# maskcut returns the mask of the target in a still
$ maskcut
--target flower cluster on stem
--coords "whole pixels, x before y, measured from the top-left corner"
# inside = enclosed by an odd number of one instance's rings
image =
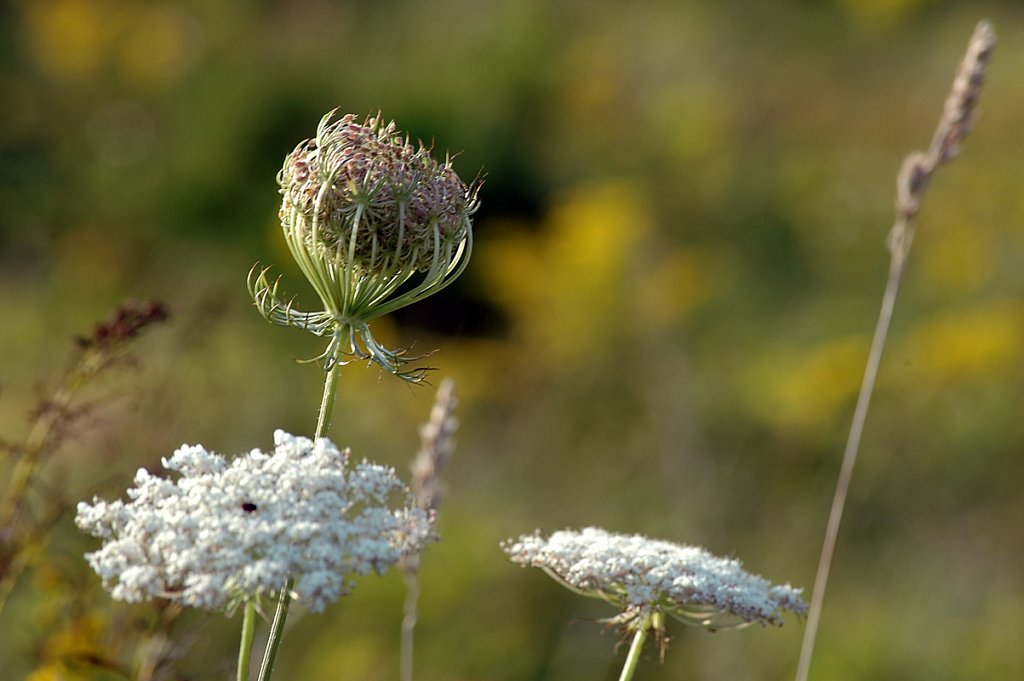
[[[521,565],[541,568],[560,583],[579,594],[603,599],[621,609],[620,615],[609,621],[633,630],[639,622],[649,627],[654,615],[668,615],[684,623],[714,630],[738,628],[755,623],[781,625],[784,610],[803,615],[807,607],[798,590],[788,585],[773,585],[763,578],[745,571],[738,560],[716,557],[701,548],[652,539],[639,535],[622,535],[591,527],[580,531],[561,530],[546,538],[539,534],[527,535],[503,543],[502,547],[512,561]]]
[[[315,137],[300,144],[287,157],[277,178],[282,196],[280,219],[285,238],[295,261],[321,300],[322,310],[303,312],[280,294],[278,281],[270,282],[265,269],[254,268],[249,277],[249,290],[260,312],[273,323],[301,328],[331,340],[319,358],[328,368],[346,357],[370,360],[390,372],[414,382],[423,379],[423,370],[408,371],[403,368],[412,358],[383,346],[371,335],[369,321],[431,295],[451,283],[464,269],[472,249],[472,216],[476,209],[479,183],[465,184],[455,172],[450,158],[439,164],[426,146],[415,146],[390,123],[384,123],[378,115],[359,122],[355,115],[332,112],[322,118]]]
[[[432,533],[429,518],[416,505],[392,469],[365,461],[353,464],[349,450],[341,451],[326,438],[314,440],[276,430],[274,452],[255,450],[231,460],[198,446],[182,446],[162,466],[178,474],[176,479],[160,478],[140,468],[126,501],[79,503],[76,521],[80,528],[104,540],[102,547],[86,558],[116,598],[131,602],[163,597],[190,607],[231,611],[236,605],[285,590],[317,612],[353,588],[352,577],[385,570],[405,554],[420,551]]]

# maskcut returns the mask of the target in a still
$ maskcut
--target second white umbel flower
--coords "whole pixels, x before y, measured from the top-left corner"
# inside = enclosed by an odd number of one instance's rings
[[[701,548],[652,539],[639,535],[614,534],[598,528],[586,528],[581,531],[566,530],[555,532],[548,538],[535,534],[504,542],[502,547],[512,561],[524,566],[539,567],[565,586],[580,594],[601,598],[620,608],[621,614],[610,621],[632,628],[642,623],[659,622],[664,615],[712,630],[740,627],[755,623],[781,625],[784,610],[803,615],[807,606],[796,589],[788,585],[776,586],[759,576],[746,572],[738,560],[716,557]]]
[[[79,503],[76,522],[81,529],[103,539],[102,548],[85,556],[115,598],[131,602],[163,597],[190,607],[229,611],[242,602],[282,591],[290,575],[295,580],[292,596],[317,612],[353,588],[352,576],[383,572],[405,554],[417,552],[433,537],[428,515],[416,509],[407,489],[390,468],[365,461],[353,464],[349,450],[341,451],[325,437],[314,441],[277,430],[274,452],[253,451],[231,460],[198,446],[181,446],[162,466],[179,474],[176,479],[159,478],[140,468],[126,501]]]

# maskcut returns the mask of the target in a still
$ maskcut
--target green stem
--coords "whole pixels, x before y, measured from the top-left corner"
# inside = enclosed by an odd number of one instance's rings
[[[316,438],[325,437],[329,429],[330,425],[331,415],[337,390],[337,385],[340,374],[338,361],[334,361],[326,376],[324,391],[321,403],[315,435]]]
[[[244,607],[243,616],[242,632],[240,645],[238,662],[237,681],[248,681],[250,660],[255,630],[255,603],[251,600],[247,600]]]
[[[620,676],[618,681],[630,681],[635,673],[649,629],[652,623],[652,614],[647,614],[638,622],[636,631]]]
[[[295,581],[289,576],[279,595],[277,606],[268,639],[258,679],[262,681],[269,681],[276,661],[277,654],[283,635],[284,625],[286,620],[291,599],[290,593]]]
[[[294,579],[289,577],[279,595],[278,601],[258,679],[262,681],[268,681],[271,677],[281,641],[291,599],[290,593],[294,585]],[[340,364],[331,357],[331,368],[328,370],[316,429],[315,438],[324,437],[329,429],[331,414],[337,389]]]

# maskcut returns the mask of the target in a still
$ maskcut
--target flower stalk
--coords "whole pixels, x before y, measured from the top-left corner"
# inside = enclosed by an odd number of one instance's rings
[[[236,681],[248,681],[250,661],[252,651],[255,629],[256,616],[255,605],[253,601],[247,600],[243,608],[243,616],[242,631],[240,643]]]
[[[368,324],[373,320],[442,290],[464,271],[472,249],[472,216],[477,208],[478,181],[468,186],[454,173],[450,157],[440,164],[421,143],[417,148],[398,132],[393,122],[385,124],[378,115],[359,122],[354,115],[331,112],[321,120],[315,137],[299,144],[286,158],[278,177],[282,201],[279,216],[288,249],[320,300],[323,309],[303,312],[279,292],[280,280],[270,281],[267,268],[252,268],[247,285],[258,311],[271,323],[296,327],[330,340],[318,358],[326,372],[315,437],[325,437],[329,430],[341,367],[353,359],[366,360],[411,383],[423,382],[428,368],[406,368],[416,358],[385,347],[375,339]],[[293,579],[280,592],[260,672],[259,681],[270,681],[289,609]],[[411,656],[411,628],[415,620],[415,599],[419,589],[409,589],[413,612],[403,635],[403,660]],[[411,553],[404,564],[406,571],[418,558]],[[411,671],[411,661],[402,667]]]
[[[412,476],[411,487],[418,508],[433,518],[444,496],[444,487],[440,480],[440,474],[456,448],[454,438],[459,423],[454,414],[457,403],[454,381],[446,379],[439,387],[429,420],[420,427],[421,446],[411,465]],[[406,597],[403,607],[403,618],[401,628],[400,667],[400,681],[413,681],[413,656],[415,628],[418,618],[418,601],[420,593],[420,554],[411,554],[403,557],[399,562],[406,584]]]
[[[282,640],[291,600],[291,591],[294,585],[294,581],[290,576],[278,595],[277,602],[259,674],[258,681],[267,681],[271,678],[276,661],[278,651]],[[316,438],[326,437],[329,427],[338,385],[339,368],[336,362],[327,369],[324,389],[316,429]],[[245,625],[243,621],[243,640],[245,635]]]
[[[282,638],[291,600],[290,592],[295,583],[290,576],[279,593],[276,608],[259,674],[258,681],[268,681],[272,676]]]
[[[888,240],[890,267],[877,321],[836,485],[816,574],[796,675],[796,681],[807,681],[838,535],[870,403],[906,262],[914,235],[915,223],[926,189],[935,171],[957,155],[977,114],[977,102],[995,45],[995,33],[990,23],[982,21],[977,24],[945,104],[944,109],[927,152],[913,152],[905,158],[897,177],[896,215]]]
[[[649,613],[636,622],[636,627],[626,659],[618,681],[631,681],[639,662],[649,629],[654,625],[654,613]]]
[[[632,634],[633,639],[619,680],[627,681],[633,677],[648,632],[653,631],[664,655],[666,616],[711,631],[740,628],[755,624],[781,626],[786,611],[803,616],[807,607],[798,590],[788,585],[773,585],[760,576],[747,572],[737,560],[717,557],[700,548],[651,539],[640,535],[622,535],[589,526],[580,531],[560,530],[545,538],[538,533],[504,541],[501,546],[511,561],[520,565],[540,568],[559,583],[577,594],[601,599],[616,607],[620,613],[604,621]]]

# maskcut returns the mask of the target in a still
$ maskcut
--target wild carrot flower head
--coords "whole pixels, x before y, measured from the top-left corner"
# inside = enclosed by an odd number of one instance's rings
[[[285,239],[296,262],[320,298],[324,310],[311,313],[299,311],[279,297],[277,283],[269,283],[265,270],[250,274],[250,291],[261,313],[275,323],[303,328],[333,340],[321,358],[329,365],[345,354],[375,361],[389,371],[416,381],[420,374],[404,374],[399,369],[408,360],[380,346],[369,333],[368,321],[435,293],[456,279],[468,261],[472,243],[471,217],[477,208],[477,183],[467,186],[453,170],[450,158],[439,164],[422,144],[416,145],[377,115],[360,122],[354,115],[330,113],[321,120],[315,139],[306,140],[287,156],[278,177],[282,199],[280,217]],[[405,290],[398,290],[413,278]]]
[[[283,590],[290,574],[295,580],[293,596],[317,612],[353,588],[352,576],[384,571],[404,554],[420,551],[432,532],[427,514],[415,509],[409,494],[392,469],[367,462],[352,464],[349,450],[340,451],[329,440],[298,437],[277,430],[274,452],[252,451],[230,461],[199,446],[183,446],[162,462],[165,469],[179,473],[177,479],[159,478],[140,468],[126,501],[79,503],[76,522],[81,529],[103,539],[103,547],[85,556],[115,598],[131,602],[163,597],[185,605],[213,610],[230,609],[242,601]]]
[[[687,624],[702,626],[710,630],[744,627],[752,623],[782,625],[784,610],[803,615],[807,608],[798,590],[788,586],[774,586],[761,577],[744,571],[740,561],[716,557],[701,548],[650,539],[639,535],[614,534],[598,528],[586,528],[581,531],[565,530],[556,532],[546,539],[536,533],[504,542],[502,547],[512,561],[521,565],[541,568],[556,580],[576,593],[601,598],[618,607],[622,613],[609,621],[627,625],[648,620],[651,614],[668,615]]]

